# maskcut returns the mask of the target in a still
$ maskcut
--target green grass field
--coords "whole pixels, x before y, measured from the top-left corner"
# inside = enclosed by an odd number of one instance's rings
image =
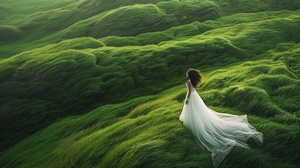
[[[215,111],[234,114],[247,114],[249,121],[256,129],[264,134],[264,144],[261,148],[249,140],[250,149],[234,148],[219,167],[223,168],[258,167],[268,168],[279,167],[295,168],[300,166],[299,126],[300,122],[300,43],[300,2],[295,0],[282,1],[278,0],[168,0],[164,1],[150,0],[137,1],[133,0],[116,1],[100,0],[68,0],[64,1],[52,0],[32,0],[21,2],[4,0],[0,5],[0,167],[141,167],[212,167],[210,153],[202,150],[195,142],[192,134],[184,128],[178,119],[186,92],[185,83],[185,71],[191,67],[200,69],[204,76],[204,82],[197,90],[207,105]]]

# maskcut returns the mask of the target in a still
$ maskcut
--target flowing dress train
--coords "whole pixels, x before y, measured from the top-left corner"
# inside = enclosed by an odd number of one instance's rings
[[[222,161],[234,146],[249,148],[246,142],[251,136],[258,144],[263,144],[263,137],[262,133],[258,132],[253,126],[248,123],[247,119],[247,115],[235,115],[223,113],[219,113],[212,110],[207,107],[189,80],[191,87],[191,91],[189,100],[188,104],[184,104],[184,106],[179,118],[180,121],[183,121],[183,125],[193,133],[197,142],[202,149],[210,151],[214,167],[218,167]],[[187,99],[187,95],[185,99]]]

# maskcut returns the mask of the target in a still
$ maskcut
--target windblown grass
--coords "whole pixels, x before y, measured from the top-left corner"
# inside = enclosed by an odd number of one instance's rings
[[[205,25],[196,22],[188,25],[169,29],[162,32],[141,34],[135,37],[108,37],[98,40],[91,38],[81,38],[69,40],[28,51],[4,60],[0,62],[1,72],[1,96],[4,106],[1,107],[4,122],[3,131],[6,138],[2,141],[7,147],[25,137],[62,117],[84,113],[100,105],[125,101],[139,96],[157,93],[176,84],[183,82],[182,77],[188,67],[195,67],[210,68],[262,57],[254,55],[258,50],[260,54],[271,52],[270,48],[278,42],[298,41],[287,37],[279,33],[274,40],[262,45],[256,45],[256,50],[250,50],[253,41],[259,42],[261,36],[252,36],[255,32],[265,25],[260,19],[256,24],[250,23],[238,24],[234,26],[217,28],[205,31],[202,34],[187,38],[192,35],[186,27],[195,27],[201,33],[200,28]],[[268,20],[270,26],[268,30],[272,32],[284,32],[290,27],[290,34],[296,35],[296,28],[297,22],[295,17],[295,21],[286,19],[281,21],[289,23],[282,29],[276,25],[278,19]],[[257,90],[250,88],[241,91],[238,87],[232,86],[227,92],[242,92],[251,99],[250,107],[254,105],[261,100],[260,96],[252,100],[253,94],[256,94]],[[19,124],[12,121],[16,113],[25,117],[36,116],[35,122],[29,120]],[[271,116],[276,115],[278,110],[268,112],[262,107],[255,107],[266,113],[265,116]],[[166,37],[159,40],[152,38],[156,35],[161,35]],[[151,41],[159,45],[142,45],[146,42],[151,43]],[[244,24],[250,25],[236,32]],[[296,54],[298,50],[291,53],[291,59]],[[15,132],[20,132],[18,138],[14,137]],[[236,100],[229,97],[224,102]],[[118,46],[118,42],[121,47],[110,47],[106,45]],[[263,69],[258,69],[257,73],[262,73]],[[299,67],[296,63],[290,68]],[[136,46],[124,46],[129,45],[140,43]],[[6,115],[12,111],[19,112]],[[293,89],[297,84],[289,86]],[[35,108],[28,112],[31,106]],[[187,30],[182,33],[178,30]],[[244,39],[243,44],[240,39]],[[265,57],[270,57],[267,53]],[[246,97],[237,97],[241,99]],[[291,15],[287,16],[292,19]],[[278,53],[287,51],[283,50]]]
[[[198,147],[190,133],[184,129],[178,118],[186,89],[181,85],[154,96],[142,97],[120,104],[102,106],[86,114],[67,118],[60,121],[39,132],[11,148],[3,156],[1,162],[7,167],[34,167],[38,166],[47,167],[71,167],[75,166],[86,167],[90,166],[105,167],[109,165],[115,167],[168,167],[172,166],[179,167],[183,166],[188,167],[211,167],[210,153],[203,151]],[[267,89],[260,88],[260,82],[252,83],[241,82],[240,78],[247,81],[255,79],[255,74],[246,77],[241,73],[258,66],[271,68],[270,64],[278,65],[282,63],[265,61],[261,62],[254,62],[225,67],[224,72],[228,70],[226,84],[243,83],[245,88],[251,87],[256,91],[251,95],[245,94],[250,98],[261,97],[259,104],[253,104],[258,108],[263,106],[265,111],[281,111],[274,116],[267,116],[263,113],[253,113],[253,107],[240,107],[238,102],[251,100],[244,97],[244,92],[229,91],[235,94],[234,98],[227,97],[223,98],[231,100],[237,97],[238,101],[219,103],[224,101],[216,95],[215,85],[219,82],[214,79],[224,76],[217,71],[204,72],[209,76],[199,90],[201,96],[212,108],[222,112],[233,112],[237,114],[248,114],[250,123],[260,131],[264,133],[265,139],[263,147],[259,147],[249,141],[251,149],[234,148],[220,167],[249,167],[253,166],[264,167],[295,167],[299,164],[298,143],[300,136],[298,129],[299,118],[288,111],[280,110],[281,106],[272,100],[273,96],[267,94]],[[228,94],[228,89],[223,86],[220,90],[221,97]],[[259,89],[265,93],[259,93]],[[23,149],[21,153],[19,149]]]
[[[0,26],[0,42],[4,43],[5,42],[13,41],[21,39],[23,35],[22,36],[22,32],[17,28],[13,26],[3,25],[4,26]]]
[[[216,111],[238,114],[248,114],[250,123],[265,135],[264,147],[258,147],[250,141],[251,150],[235,148],[220,167],[296,167],[300,165],[299,144],[300,137],[299,126],[300,122],[299,91],[300,85],[299,38],[299,23],[300,5],[298,1],[260,0],[221,1],[213,0],[173,0],[167,1],[149,0],[137,1],[133,0],[115,1],[102,0],[58,1],[46,1],[30,0],[25,2],[3,1],[0,5],[0,127],[1,167],[200,167],[211,167],[210,153],[202,151],[197,145],[188,131],[184,129],[178,118],[186,90],[184,84],[186,70],[191,67],[200,68],[204,73],[205,81],[198,90],[205,102]]]

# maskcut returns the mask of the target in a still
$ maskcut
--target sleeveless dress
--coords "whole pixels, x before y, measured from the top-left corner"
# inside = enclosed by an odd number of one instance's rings
[[[191,91],[189,100],[188,104],[184,104],[184,106],[179,118],[180,121],[183,121],[183,125],[193,133],[197,142],[202,149],[212,152],[211,156],[214,167],[218,167],[223,160],[233,147],[234,146],[249,148],[246,142],[251,136],[260,146],[263,142],[263,137],[262,133],[258,132],[253,126],[248,123],[247,119],[247,115],[235,115],[223,113],[219,113],[212,110],[207,107],[193,86],[190,80],[188,80],[191,86]],[[187,99],[187,93],[185,100]]]

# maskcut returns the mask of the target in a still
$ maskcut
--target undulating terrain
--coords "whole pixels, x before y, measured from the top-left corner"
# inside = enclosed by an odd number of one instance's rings
[[[234,114],[247,114],[249,122],[259,131],[264,134],[264,145],[259,147],[249,139],[250,149],[235,147],[220,166],[222,168],[241,168],[254,167],[271,168],[275,167],[296,168],[300,166],[300,9],[300,0],[138,0],[30,0],[22,1],[0,0],[0,166],[5,168],[20,167],[85,167],[172,167],[185,168],[212,167],[211,155],[199,147],[191,134],[178,119],[186,92],[185,81],[185,73],[189,67],[200,69],[204,77],[204,81],[197,90],[207,105],[215,111]]]

